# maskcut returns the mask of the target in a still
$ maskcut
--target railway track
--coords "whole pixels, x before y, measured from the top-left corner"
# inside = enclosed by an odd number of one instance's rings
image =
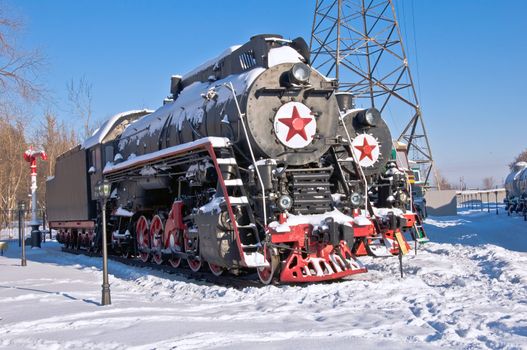
[[[220,276],[216,276],[209,272],[203,271],[193,272],[186,266],[181,266],[176,269],[164,264],[160,265],[150,263],[146,263],[134,258],[125,258],[120,256],[110,255],[107,257],[114,261],[130,266],[142,268],[147,268],[152,270],[159,271],[173,275],[178,275],[197,282],[205,282],[217,285],[239,289],[243,289],[249,287],[265,287],[259,281],[256,273],[249,274],[233,275],[226,272]],[[80,250],[62,247],[62,251],[68,253],[78,255],[83,255],[91,257],[102,257],[100,253],[91,252],[84,250]]]

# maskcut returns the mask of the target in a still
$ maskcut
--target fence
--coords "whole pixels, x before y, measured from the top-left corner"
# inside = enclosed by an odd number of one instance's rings
[[[19,239],[19,211],[15,209],[15,210],[0,209],[0,240],[4,240]],[[31,218],[31,211],[25,210],[22,214],[21,218],[24,231],[26,236],[30,234],[31,230],[30,224]],[[39,209],[37,212],[37,218],[41,224],[41,229],[45,230],[47,227],[47,222],[45,214],[45,209]]]
[[[486,190],[472,190],[458,191],[457,194],[458,198],[458,202],[461,208],[470,209],[477,209],[488,212],[495,211],[497,215],[499,211],[500,202],[502,204],[505,197],[505,188],[496,188],[498,189]]]

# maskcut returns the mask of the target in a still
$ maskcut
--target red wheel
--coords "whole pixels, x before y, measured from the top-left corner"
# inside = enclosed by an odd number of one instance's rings
[[[165,226],[164,237],[165,235],[164,243],[164,247],[174,253],[183,251],[182,236],[182,231],[177,229],[176,221],[176,213],[173,208],[169,213]],[[176,257],[168,260],[171,266],[175,268],[179,267],[181,263],[181,258]]]
[[[198,272],[201,268],[202,264],[201,260],[200,260],[196,258],[189,258],[188,257],[187,262],[190,268],[193,272]]]
[[[141,216],[138,220],[136,226],[136,232],[137,246],[139,254],[139,258],[144,262],[148,261],[150,256],[148,252],[150,248],[149,225],[149,223],[145,216]]]
[[[144,252],[140,252],[139,255],[140,260],[144,262],[148,262],[150,257],[149,253]]]
[[[276,272],[279,262],[279,257],[275,254],[273,250],[270,246],[266,245],[263,250],[265,260],[269,263],[269,267],[261,267],[257,268],[258,277],[263,284],[267,285],[271,283]]]
[[[153,261],[160,266],[163,262],[162,254],[163,244],[162,236],[164,229],[163,221],[159,215],[155,215],[150,225],[150,237],[152,257]]]
[[[188,234],[187,228],[184,232],[184,243],[185,251],[187,252],[191,250],[196,250],[195,247],[198,243],[198,239],[191,239]],[[187,262],[190,268],[193,272],[195,272],[199,271],[202,265],[201,259],[200,259],[196,257],[187,257]]]
[[[220,266],[213,264],[209,262],[208,264],[210,271],[214,274],[212,275],[218,276],[222,275],[224,271],[224,268]]]
[[[177,258],[174,258],[168,260],[168,261],[173,268],[178,268],[181,264],[181,260],[183,259],[175,257]]]

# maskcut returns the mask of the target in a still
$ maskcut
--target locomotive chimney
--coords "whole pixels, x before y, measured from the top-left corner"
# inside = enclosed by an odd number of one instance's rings
[[[342,112],[346,112],[348,110],[355,109],[354,96],[352,93],[348,92],[338,92],[334,95],[336,95],[337,101],[339,108]]]
[[[173,75],[175,76],[171,76],[171,80],[170,91],[171,94],[173,99],[175,99],[181,90],[181,84],[182,76],[178,75]]]

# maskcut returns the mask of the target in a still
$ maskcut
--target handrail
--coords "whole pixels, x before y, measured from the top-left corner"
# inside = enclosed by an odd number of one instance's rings
[[[368,209],[368,185],[367,180],[364,173],[359,161],[357,161],[355,153],[353,149],[351,138],[350,134],[344,121],[344,116],[347,114],[339,113],[339,120],[341,121],[347,137],[348,142],[350,146],[351,154],[353,160],[357,166],[359,170],[360,175],[364,183],[365,193],[365,207],[367,211]]]
[[[266,202],[265,198],[266,198],[264,185],[259,171],[251,144],[249,141],[249,137],[245,123],[243,117],[244,115],[241,110],[239,103],[237,99],[235,90],[232,82],[224,83],[223,86],[227,87],[232,93],[240,120],[242,125],[245,136],[250,153],[253,164],[261,187],[262,193],[262,201],[264,221],[264,227],[267,228],[267,217]]]

